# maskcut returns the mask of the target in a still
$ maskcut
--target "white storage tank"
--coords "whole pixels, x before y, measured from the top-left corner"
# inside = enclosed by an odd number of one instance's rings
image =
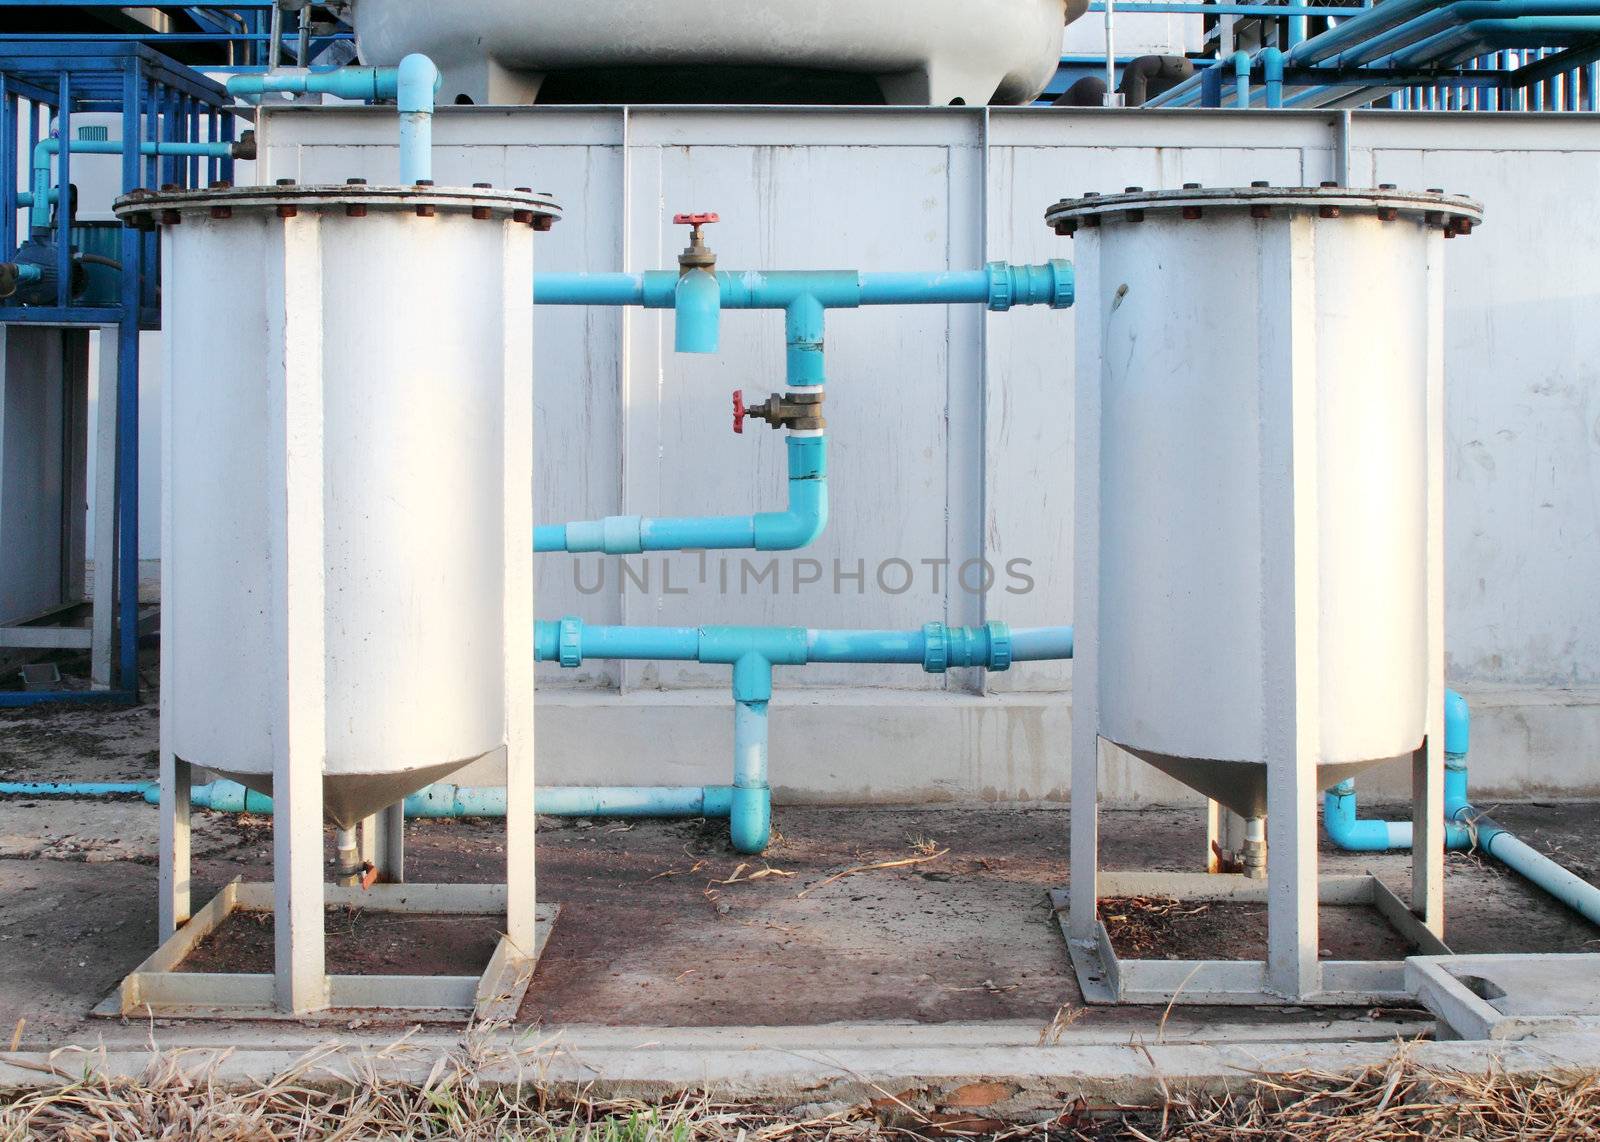
[[[355,185],[273,186],[130,195],[117,203],[118,214],[136,224],[162,226],[163,317],[167,363],[163,413],[162,689],[164,749],[267,794],[286,752],[322,763],[325,814],[343,828],[507,743],[507,701],[531,701],[532,394],[531,305],[534,230],[548,228],[558,210],[548,198],[525,191]]]
[[[633,102],[641,69],[672,69],[695,77],[686,88],[673,88],[668,101],[705,101],[708,69],[742,68],[737,91],[718,91],[719,102],[774,102],[764,73],[801,71],[815,89],[831,76],[858,75],[875,81],[887,103],[935,105],[1028,102],[1044,89],[1059,64],[1064,24],[1083,14],[1088,0],[824,0],[706,4],[698,0],[583,0],[467,0],[430,4],[407,0],[357,0],[353,16],[361,59],[366,64],[392,65],[409,52],[427,53],[444,72],[443,102],[531,103],[551,73],[588,73],[590,86],[574,91],[568,102]],[[844,95],[807,102],[870,102]]]
[[[1063,201],[1046,214],[1060,233],[1076,233],[1079,424],[1077,670],[1094,670],[1090,710],[1100,735],[1248,818],[1266,812],[1268,764],[1316,764],[1318,788],[1420,747],[1436,704],[1441,705],[1442,263],[1445,236],[1468,232],[1481,215],[1475,203],[1437,193],[1257,186],[1242,189],[1141,191]]]

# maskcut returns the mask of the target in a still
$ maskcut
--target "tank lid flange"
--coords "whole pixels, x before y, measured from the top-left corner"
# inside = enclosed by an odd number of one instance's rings
[[[1317,210],[1324,217],[1340,217],[1343,213],[1376,215],[1388,220],[1404,215],[1451,233],[1467,233],[1483,219],[1482,204],[1468,197],[1433,191],[1400,191],[1392,187],[1370,188],[1336,186],[1284,187],[1256,185],[1233,187],[1136,190],[1063,199],[1046,209],[1045,222],[1059,233],[1071,233],[1078,224],[1098,225],[1103,222],[1138,221],[1148,213],[1190,211],[1190,218],[1205,217],[1194,210],[1225,212],[1230,208],[1251,209],[1260,217],[1263,208]]]
[[[374,211],[387,210],[415,212],[419,207],[435,212],[468,213],[476,211],[533,222],[538,229],[545,229],[562,214],[561,205],[548,194],[518,190],[471,187],[444,187],[429,185],[385,186],[348,182],[336,184],[293,184],[226,186],[155,191],[136,189],[114,200],[113,211],[124,221],[137,225],[169,212],[210,211],[220,206],[237,209],[295,207],[308,209],[356,207]]]

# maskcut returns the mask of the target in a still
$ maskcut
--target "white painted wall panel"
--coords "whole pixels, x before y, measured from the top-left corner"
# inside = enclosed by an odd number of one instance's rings
[[[1196,111],[1129,115],[1028,109],[539,109],[443,108],[436,124],[438,179],[536,185],[562,197],[568,214],[540,249],[541,270],[669,269],[683,240],[674,210],[718,210],[725,220],[709,233],[725,267],[970,268],[989,258],[1028,262],[1072,254],[1040,221],[1047,203],[1084,190],[1250,182],[1316,183],[1336,170],[1341,139],[1336,114]],[[1351,117],[1349,164],[1355,181],[1445,187],[1482,198],[1488,221],[1476,236],[1449,244],[1447,332],[1447,637],[1452,681],[1482,687],[1600,686],[1600,617],[1589,586],[1600,576],[1600,326],[1593,275],[1600,235],[1588,218],[1590,190],[1600,179],[1600,132],[1594,117],[1364,113]],[[675,595],[662,591],[656,558],[651,591],[579,593],[563,557],[540,557],[540,613],[639,623],[718,621],[874,626],[1003,618],[1018,624],[1071,621],[1073,315],[1034,311],[987,316],[969,307],[830,313],[829,332],[832,524],[809,556],[822,561],[884,558],[1027,559],[1035,590],[978,600],[948,588],[887,597],[868,580],[865,591],[724,595],[686,559],[673,560]],[[726,313],[719,357],[673,355],[669,315],[549,308],[538,311],[538,498],[544,522],[623,513],[751,511],[778,504],[784,492],[781,441],[758,423],[740,438],[726,429],[729,390],[763,394],[782,376],[779,316]],[[357,107],[263,115],[264,175],[394,177],[393,113]],[[888,725],[922,716],[898,689],[977,686],[891,667],[779,672],[779,688],[850,685],[878,692]],[[628,688],[726,686],[725,671],[639,665],[626,670]],[[1062,693],[1071,665],[1033,665],[985,680],[988,689]],[[617,751],[600,741],[580,772],[542,772],[546,780],[603,778]],[[622,672],[602,666],[540,677],[558,685],[613,686]],[[873,784],[846,773],[780,782],[818,794]],[[971,789],[1007,790],[1006,777],[973,771]],[[684,742],[697,742],[702,711],[683,707]],[[704,777],[721,775],[726,759],[708,738]],[[583,556],[585,581],[592,584],[596,557]]]

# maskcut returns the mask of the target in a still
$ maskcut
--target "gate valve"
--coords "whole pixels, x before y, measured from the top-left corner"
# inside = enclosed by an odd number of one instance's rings
[[[712,212],[675,214],[673,219],[674,225],[687,225],[691,227],[690,243],[679,256],[678,261],[681,274],[696,269],[714,271],[716,263],[716,254],[705,244],[701,231],[702,225],[719,222],[719,214]]]
[[[822,430],[827,426],[821,414],[823,397],[822,392],[808,393],[791,393],[786,397],[774,392],[765,402],[746,406],[743,391],[735,390],[733,394],[733,423],[735,433],[743,434],[743,422],[746,417],[764,420],[774,429]]]

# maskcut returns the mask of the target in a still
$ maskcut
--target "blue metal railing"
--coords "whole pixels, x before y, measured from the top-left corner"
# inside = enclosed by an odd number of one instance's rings
[[[117,347],[116,425],[114,463],[116,554],[115,568],[96,568],[96,574],[115,574],[115,644],[109,689],[29,692],[0,691],[0,707],[59,701],[134,701],[138,694],[138,517],[139,332],[158,327],[156,234],[128,229],[117,230],[119,270],[113,297],[74,296],[73,247],[82,232],[71,206],[73,146],[59,148],[50,204],[34,204],[39,213],[28,220],[21,213],[24,198],[37,199],[37,187],[21,192],[24,171],[52,129],[57,139],[77,140],[72,117],[89,111],[121,114],[121,188],[169,184],[188,185],[232,176],[232,159],[223,154],[173,153],[198,140],[232,142],[235,119],[225,111],[231,102],[221,87],[141,44],[60,40],[20,42],[0,39],[0,261],[9,261],[24,240],[37,240],[40,249],[53,251],[55,294],[25,305],[13,298],[0,302],[0,324],[87,324],[113,328]]]

